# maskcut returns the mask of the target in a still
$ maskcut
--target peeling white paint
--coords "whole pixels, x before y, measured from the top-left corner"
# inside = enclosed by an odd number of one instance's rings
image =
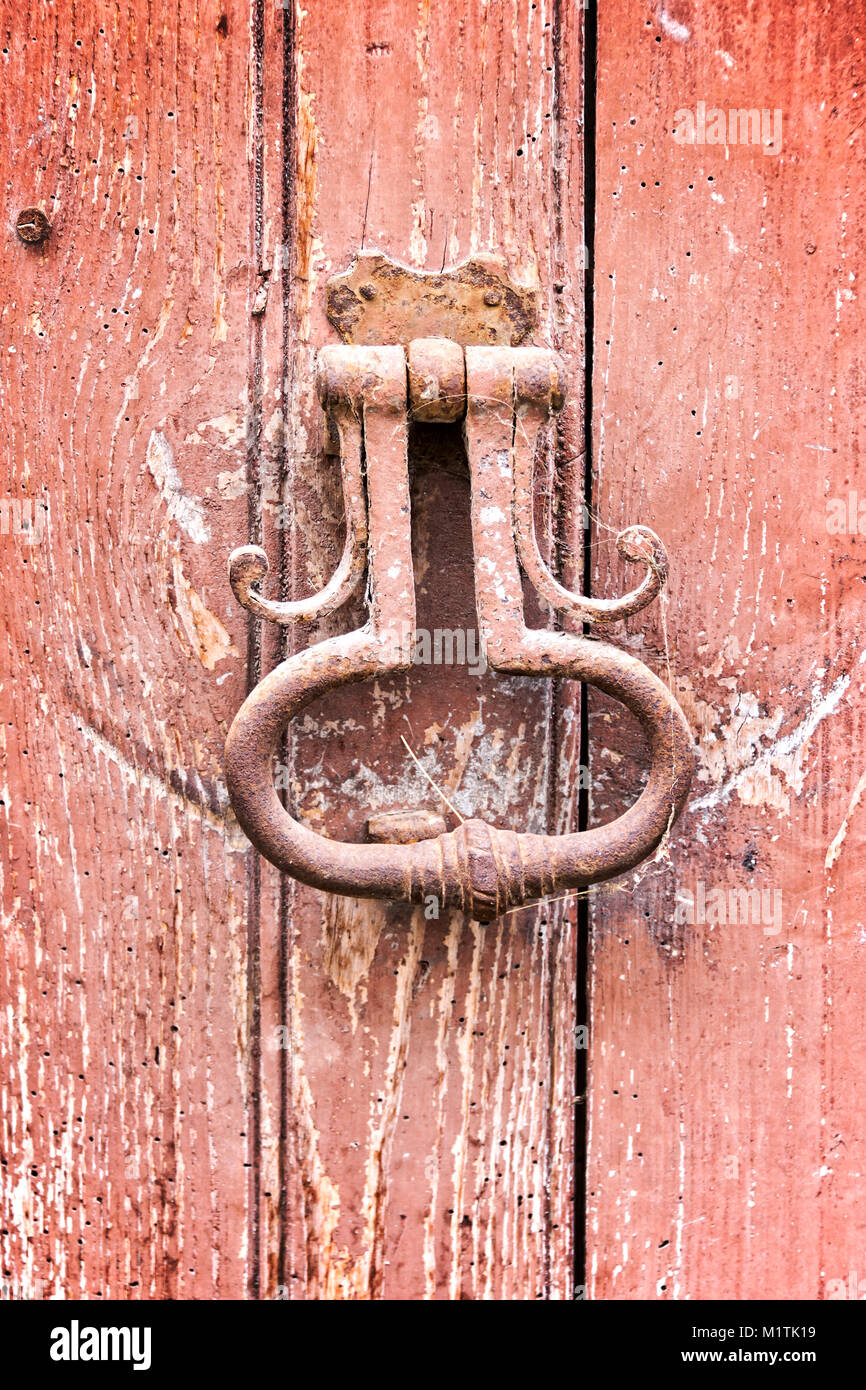
[[[846,837],[850,818],[857,807],[866,788],[866,771],[861,776],[853,793],[844,819],[828,849],[825,861],[825,869],[830,870],[838,858],[844,841]]]
[[[778,707],[771,716],[760,716],[757,697],[747,692],[732,695],[729,720],[718,734],[711,732],[701,744],[705,779],[714,783],[713,789],[690,804],[691,812],[711,810],[726,802],[736,793],[742,803],[748,805],[768,805],[786,813],[790,810],[789,791],[798,796],[802,789],[804,778],[803,764],[808,743],[819,724],[836,710],[851,682],[851,674],[843,673],[824,694],[817,688],[812,692],[810,713],[789,733],[776,741],[776,735],[784,717],[784,710]],[[775,740],[769,748],[760,748],[760,742],[768,736]],[[731,770],[731,776],[723,777],[724,768]]]
[[[147,467],[167,505],[169,515],[195,543],[202,544],[210,540],[210,531],[205,519],[201,503],[183,492],[181,479],[175,467],[173,452],[169,443],[161,432],[154,430],[150,435],[146,456]]]
[[[686,43],[691,37],[691,31],[689,27],[681,23],[668,14],[666,10],[662,7],[659,17],[660,23],[666,34],[677,42]]]

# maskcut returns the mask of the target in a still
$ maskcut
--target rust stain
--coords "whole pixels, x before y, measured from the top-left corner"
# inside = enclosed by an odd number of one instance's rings
[[[316,244],[314,229],[316,210],[317,151],[318,133],[313,114],[315,96],[311,93],[302,91],[299,97],[297,143],[297,222],[296,245],[297,264],[296,275],[301,302],[297,309],[301,323],[306,321],[316,282],[314,259]]]
[[[206,606],[197,592],[185,576],[179,556],[175,554],[172,558],[172,585],[170,591],[172,605],[180,626],[191,648],[206,669],[212,672],[220,661],[239,654],[223,624]]]
[[[537,293],[513,282],[499,257],[479,254],[447,271],[433,272],[407,268],[376,251],[360,251],[349,270],[331,277],[327,285],[327,315],[346,343],[375,345],[408,344],[414,339],[442,339],[461,344],[517,344],[524,341],[536,323]],[[447,418],[441,415],[418,418]]]

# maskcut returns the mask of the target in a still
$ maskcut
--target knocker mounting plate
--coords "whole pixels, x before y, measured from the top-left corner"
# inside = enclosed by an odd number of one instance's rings
[[[461,345],[517,345],[526,339],[536,322],[537,296],[534,290],[520,286],[511,279],[501,258],[479,254],[445,272],[425,272],[405,267],[378,252],[361,251],[348,271],[334,276],[327,283],[327,316],[346,343],[365,345],[405,344],[420,338],[448,338]]]
[[[251,841],[277,866],[309,885],[345,895],[423,902],[433,897],[482,921],[539,898],[612,877],[636,865],[658,845],[685,802],[694,768],[693,745],[685,718],[667,686],[633,655],[593,637],[526,627],[523,577],[559,612],[600,628],[639,612],[657,596],[667,577],[667,556],[659,538],[644,526],[631,526],[617,537],[619,553],[646,571],[637,588],[617,599],[589,598],[565,589],[548,569],[538,544],[533,517],[533,465],[538,434],[563,403],[562,365],[551,350],[506,345],[529,330],[529,300],[516,317],[474,321],[472,296],[503,293],[493,312],[519,292],[485,261],[469,262],[444,276],[420,276],[366,252],[346,275],[331,282],[328,303],[344,316],[345,336],[383,334],[377,343],[322,347],[317,366],[319,397],[339,442],[347,523],[344,553],[332,579],[320,593],[294,602],[276,602],[261,592],[268,565],[263,549],[246,545],[230,556],[230,580],[238,601],[257,617],[284,624],[315,620],[342,605],[366,579],[370,615],[363,628],[313,644],[282,662],[254,688],[234,720],[226,744],[226,775],[232,806]],[[284,809],[273,786],[272,763],[288,722],[330,689],[411,668],[415,610],[408,462],[408,429],[412,417],[438,421],[462,419],[470,480],[476,604],[481,645],[488,665],[499,671],[548,678],[558,676],[591,683],[632,709],[647,733],[652,759],[648,782],[634,806],[610,824],[563,836],[526,834],[471,818],[450,831],[438,815],[371,816],[368,843],[342,843],[313,832]],[[392,281],[399,287],[378,320],[365,310]],[[480,285],[473,277],[479,265],[486,268]]]

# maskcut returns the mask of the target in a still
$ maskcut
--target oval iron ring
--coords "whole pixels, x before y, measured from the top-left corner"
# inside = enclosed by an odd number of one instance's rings
[[[609,644],[569,634],[533,632],[520,658],[520,673],[586,681],[627,706],[638,718],[650,742],[651,768],[647,785],[631,808],[608,825],[562,836],[516,833],[473,818],[447,834],[409,844],[347,843],[328,839],[296,821],[281,804],[273,784],[272,760],[287,726],[306,706],[335,688],[409,667],[400,650],[368,629],[326,640],[280,664],[252,691],[233,721],[226,744],[225,767],[232,806],[247,836],[271,863],[312,887],[358,897],[377,897],[420,903],[434,896],[442,908],[458,908],[481,922],[533,900],[605,880],[632,868],[656,848],[686,800],[694,767],[693,743],[685,718],[666,686],[641,662]]]

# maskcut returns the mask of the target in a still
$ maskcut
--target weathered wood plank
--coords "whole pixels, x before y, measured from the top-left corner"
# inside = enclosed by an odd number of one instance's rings
[[[276,1284],[307,1298],[527,1298],[568,1296],[572,1281],[574,931],[557,912],[517,913],[490,927],[335,899],[293,887],[285,1004],[292,1162],[284,1168],[288,1235]],[[562,343],[575,390],[559,453],[573,469],[580,466],[582,231],[575,118],[581,98],[578,16],[562,17],[547,3],[407,7],[378,0],[353,7],[313,6],[303,12],[298,28],[297,217],[289,387],[286,495],[294,511],[289,560],[296,593],[320,586],[335,561],[342,509],[334,470],[322,471],[320,419],[313,388],[313,353],[334,335],[324,318],[324,283],[364,244],[419,266],[451,265],[477,249],[504,253],[516,274],[542,289],[541,341]],[[330,698],[310,710],[292,751],[291,792],[312,823],[339,837],[361,834],[365,815],[392,805],[439,805],[401,748],[402,733],[460,809],[526,828],[544,828],[556,797],[550,775],[554,691],[534,682],[480,676],[465,667],[433,668]],[[420,627],[475,629],[467,482],[459,436],[439,427],[414,433],[414,536]],[[555,23],[568,70],[554,60]],[[337,622],[358,622],[361,608]]]
[[[3,128],[27,130],[29,142],[5,148],[9,218],[29,202],[44,205],[55,227],[47,247],[25,249],[9,230],[2,269],[15,292],[4,311],[2,410],[10,428],[11,494],[21,504],[48,497],[44,536],[3,535],[4,573],[21,597],[9,620],[4,688],[10,848],[4,882],[5,955],[3,1269],[27,1289],[99,1296],[221,1296],[289,1291],[296,1297],[561,1297],[571,1279],[574,936],[568,913],[517,914],[493,929],[324,900],[257,868],[226,814],[219,750],[245,678],[277,657],[275,634],[248,632],[224,585],[224,556],[242,536],[261,536],[297,586],[317,584],[333,562],[342,511],[333,468],[324,470],[311,367],[323,340],[322,283],[365,239],[417,264],[437,265],[489,247],[543,290],[542,340],[561,346],[579,383],[582,255],[575,115],[581,100],[578,36],[570,17],[526,4],[421,16],[411,30],[400,6],[374,5],[356,16],[317,12],[303,16],[295,102],[289,13],[271,6],[230,14],[206,5],[174,28],[132,2],[106,15],[32,10],[8,23]],[[402,730],[463,808],[536,827],[572,816],[571,788],[551,785],[551,756],[567,762],[577,726],[567,703],[552,745],[553,691],[453,670],[429,672],[312,720],[289,761],[310,813],[346,834],[368,810],[428,793],[395,752]],[[474,628],[466,485],[458,438],[417,434],[416,547],[423,619],[431,626]],[[580,473],[580,390],[558,436],[559,462]],[[578,539],[569,487],[557,502],[567,563]]]
[[[8,497],[43,508],[44,530],[33,542],[5,530],[0,540],[6,608],[2,686],[5,761],[1,1052],[3,1275],[28,1291],[92,1297],[229,1297],[244,1292],[247,1254],[247,1005],[245,939],[245,845],[228,815],[220,755],[227,721],[243,696],[245,627],[225,581],[225,555],[245,530],[244,463],[252,286],[248,87],[251,20],[246,6],[196,5],[171,13],[131,0],[114,5],[7,5],[3,25],[0,155],[6,232],[0,240],[2,370],[0,389]],[[54,226],[46,247],[24,247],[11,230],[19,207],[42,205]]]
[[[633,895],[597,894],[593,910],[592,1063],[588,1234],[591,1296],[622,1298],[817,1298],[861,1268],[866,1230],[862,1205],[864,1078],[858,1043],[863,1007],[863,743],[862,534],[828,534],[828,500],[855,489],[864,432],[863,385],[856,352],[864,179],[858,15],[804,2],[790,25],[766,2],[669,5],[657,21],[642,5],[623,0],[599,13],[595,386],[600,521],[614,530],[638,519],[660,530],[673,559],[667,631],[675,687],[701,741],[700,781],[658,873],[641,874]],[[594,815],[606,819],[631,798],[641,766],[631,728],[613,707],[594,705],[592,719]],[[781,151],[770,155],[753,143],[679,144],[672,134],[701,103],[726,113],[756,107],[781,116]],[[674,893],[698,895],[760,889],[768,912],[733,923],[675,921]],[[629,645],[661,671],[665,666],[664,633],[658,617],[629,622]],[[621,585],[605,529],[598,535],[595,593]]]

